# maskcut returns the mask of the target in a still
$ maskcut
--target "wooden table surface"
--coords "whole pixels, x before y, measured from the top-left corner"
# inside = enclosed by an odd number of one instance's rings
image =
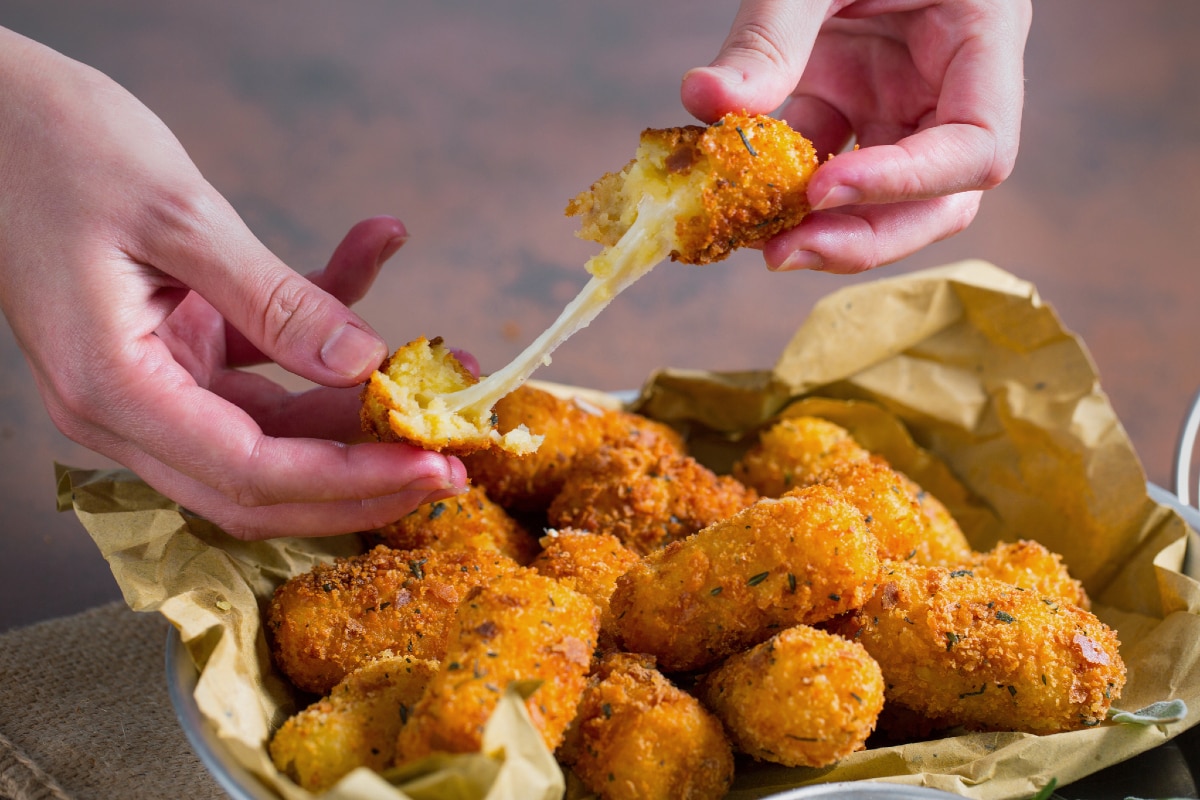
[[[166,120],[206,175],[274,251],[301,272],[319,267],[354,221],[380,213],[396,214],[412,236],[358,310],[396,346],[417,335],[441,335],[476,354],[486,370],[503,364],[550,321],[583,283],[582,263],[595,249],[576,239],[562,208],[568,198],[629,158],[641,128],[690,123],[677,98],[681,74],[711,59],[728,28],[734,4],[625,0],[580,4],[552,2],[418,2],[162,3],[149,0],[3,0],[0,22],[110,73]],[[1104,386],[1154,482],[1169,486],[1174,445],[1188,404],[1200,384],[1200,284],[1195,275],[1200,236],[1195,192],[1200,186],[1200,5],[1192,0],[1057,0],[1037,5],[1027,56],[1027,96],[1021,152],[1013,177],[987,196],[972,228],[903,262],[857,278],[808,273],[770,274],[753,251],[703,269],[665,264],[619,299],[593,325],[568,342],[536,377],[606,389],[635,388],[655,367],[768,368],[816,299],[843,285],[972,257],[986,259],[1031,282],[1091,349]],[[73,515],[56,513],[53,462],[99,467],[108,463],[68,441],[50,424],[10,331],[0,331],[0,629],[77,611],[120,596],[105,564]]]

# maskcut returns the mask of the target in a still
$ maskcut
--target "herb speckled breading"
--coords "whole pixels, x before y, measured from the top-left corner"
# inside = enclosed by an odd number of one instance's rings
[[[837,623],[833,630],[863,645],[881,667],[887,685],[886,702],[907,707],[939,722],[981,731],[1016,731],[1046,734],[1094,726],[1103,721],[1113,701],[1119,697],[1126,678],[1116,633],[1089,612],[1056,598],[963,571],[892,561],[886,565],[877,591],[860,610]]]
[[[665,672],[700,669],[766,639],[782,627],[823,621],[859,607],[874,591],[880,568],[877,545],[860,512],[831,488],[815,486],[793,496],[763,499],[721,522],[649,554],[619,578],[610,605],[620,644],[628,651],[652,654]]]
[[[317,694],[326,693],[360,662],[385,650],[412,657],[439,659],[445,652],[448,625],[462,597],[473,587],[519,568],[517,564],[499,552],[473,549],[441,551],[427,549],[395,550],[380,545],[366,553],[319,566],[282,584],[274,593],[266,611],[266,629],[276,666],[299,688]]]

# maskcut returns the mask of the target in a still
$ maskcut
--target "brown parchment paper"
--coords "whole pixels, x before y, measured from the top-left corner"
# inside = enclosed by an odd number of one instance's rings
[[[1030,797],[1053,779],[1065,784],[1160,744],[1196,722],[1200,705],[1200,584],[1182,572],[1188,537],[1187,524],[1173,509],[1150,499],[1141,465],[1105,396],[1084,345],[1064,327],[1031,285],[985,262],[971,261],[845,288],[819,302],[771,369],[733,373],[663,370],[651,376],[631,408],[685,429],[694,455],[715,469],[724,470],[762,427],[782,415],[811,413],[837,422],[945,502],[979,550],[1002,540],[1033,537],[1060,554],[1094,599],[1096,613],[1120,634],[1129,679],[1117,708],[1132,711],[1160,700],[1181,699],[1196,712],[1168,725],[1103,724],[1091,729],[1047,736],[1012,733],[967,734],[921,743],[862,751],[822,771],[741,763],[731,798],[752,798],[815,782],[872,779],[933,787],[986,800]],[[272,667],[260,623],[262,606],[278,583],[323,561],[362,550],[358,537],[243,543],[181,509],[125,471],[97,472],[58,467],[60,508],[74,509],[102,552],[132,609],[161,612],[174,624],[200,670],[195,700],[234,759],[284,799],[311,797],[275,772],[264,748],[271,729],[296,709],[297,698]],[[484,754],[423,764],[420,776],[390,775],[403,789],[366,770],[355,771],[324,796],[331,798],[555,798],[569,785],[534,733],[519,701],[510,692],[489,727]]]

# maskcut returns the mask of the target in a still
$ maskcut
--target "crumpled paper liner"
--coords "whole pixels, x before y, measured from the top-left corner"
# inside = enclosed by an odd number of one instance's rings
[[[1119,632],[1129,680],[1117,706],[1128,711],[1171,698],[1200,710],[1200,584],[1182,572],[1189,532],[1180,514],[1150,499],[1141,465],[1099,385],[1091,357],[1029,284],[985,262],[970,261],[845,288],[819,302],[771,370],[735,373],[663,370],[650,377],[632,408],[687,430],[693,454],[717,470],[726,469],[759,430],[783,414],[815,414],[836,421],[948,505],[978,550],[1000,541],[1033,537],[1061,555],[1092,596],[1097,615]],[[201,673],[194,697],[234,758],[285,799],[312,797],[275,772],[263,746],[274,726],[295,710],[296,697],[272,667],[260,623],[262,606],[278,583],[323,561],[362,550],[358,537],[242,543],[163,498],[125,471],[91,472],[59,467],[60,508],[73,508],[96,541],[132,609],[160,611],[175,625]],[[1090,729],[1046,736],[1012,733],[965,734],[927,742],[861,751],[826,769],[787,768],[755,763],[740,764],[731,798],[752,798],[810,783],[871,779],[926,786],[987,800],[1030,797],[1054,778],[1062,785],[1152,748],[1195,723],[1196,714],[1165,725],[1104,724]],[[564,777],[533,731],[519,701],[508,695],[489,727],[486,755],[447,759],[403,791],[367,770],[357,770],[324,796],[335,799],[453,797],[505,800],[561,796]]]

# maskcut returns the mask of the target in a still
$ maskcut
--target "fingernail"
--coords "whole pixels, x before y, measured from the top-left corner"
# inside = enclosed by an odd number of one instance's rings
[[[772,271],[821,270],[824,266],[824,261],[820,254],[809,250],[799,250],[792,253],[777,267]]]
[[[380,252],[377,259],[377,265],[381,265],[390,259],[400,248],[407,240],[407,235],[394,237],[388,240],[383,247]]]
[[[451,486],[446,488],[440,488],[431,492],[421,501],[421,505],[448,499],[458,496],[466,491],[466,487]]]
[[[863,198],[862,193],[854,187],[838,185],[832,188],[819,200],[812,207],[813,211],[818,211],[847,205],[851,205],[861,202]]]
[[[692,74],[705,72],[715,76],[723,82],[729,85],[734,85],[744,83],[745,79],[745,75],[743,71],[726,65],[710,65],[712,66],[694,68],[686,73],[684,77],[685,79]]]
[[[320,351],[321,360],[328,369],[347,378],[356,379],[364,373],[378,366],[386,355],[385,346],[373,335],[350,324],[344,324],[327,339]]]

